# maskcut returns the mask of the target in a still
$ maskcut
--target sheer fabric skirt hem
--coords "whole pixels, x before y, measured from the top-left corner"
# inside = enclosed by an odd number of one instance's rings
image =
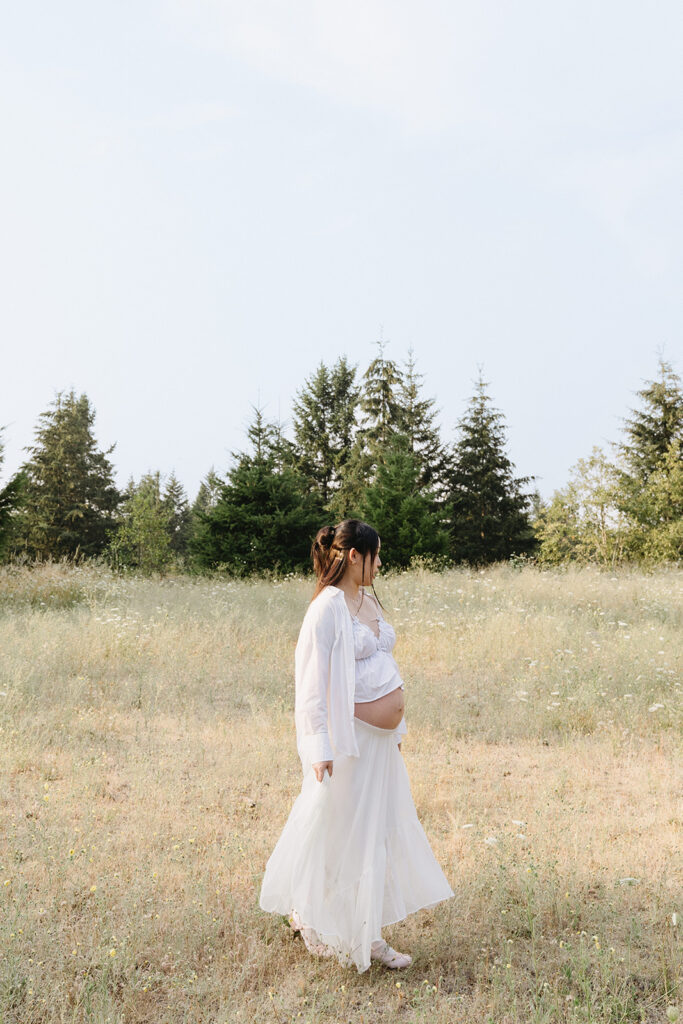
[[[340,756],[334,760],[332,777],[326,774],[321,784],[309,768],[284,828],[266,865],[259,902],[263,910],[286,915],[300,931],[309,951],[324,956],[333,956],[345,966],[355,965],[360,974],[369,968],[371,943],[381,938],[381,927],[398,922],[417,910],[431,907],[454,894],[435,858],[414,807],[408,777],[395,730],[384,730],[355,718],[359,758]]]

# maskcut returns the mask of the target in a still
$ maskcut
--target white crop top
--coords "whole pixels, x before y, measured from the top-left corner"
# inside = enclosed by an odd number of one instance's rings
[[[400,676],[397,664],[391,652],[396,642],[396,635],[394,629],[380,614],[377,618],[379,633],[379,638],[370,626],[353,617],[353,628],[355,655],[355,702],[369,702],[383,696],[397,688],[404,688],[404,684]]]
[[[398,666],[391,653],[396,641],[396,636],[392,626],[381,615],[377,615],[379,638],[370,627],[356,617],[352,617],[355,654],[355,679],[354,702],[361,703],[373,701],[399,688],[405,689],[403,681],[400,676]],[[399,742],[407,731],[404,716],[395,731]]]

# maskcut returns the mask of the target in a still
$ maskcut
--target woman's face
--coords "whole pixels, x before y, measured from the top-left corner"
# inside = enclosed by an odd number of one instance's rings
[[[371,585],[378,572],[381,565],[380,551],[381,545],[381,540],[378,545],[377,552],[373,560],[371,554],[367,552],[364,558],[354,547],[350,551],[350,564],[349,569],[352,573],[355,582],[359,585]]]

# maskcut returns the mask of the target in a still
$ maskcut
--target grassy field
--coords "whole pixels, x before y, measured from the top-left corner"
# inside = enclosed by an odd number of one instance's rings
[[[302,783],[293,727],[293,651],[313,580],[293,578],[277,583],[187,579],[119,579],[98,568],[0,569],[0,1021],[5,1024],[44,1022],[329,1022],[428,1021],[432,1024],[591,1021],[668,1021],[683,1006],[683,570],[543,572],[501,564],[486,571],[455,570],[439,575],[420,570],[378,578],[376,589],[399,636],[395,654],[406,683],[408,735],[402,745],[417,811],[456,897],[385,930],[388,940],[415,959],[408,971],[390,972],[376,965],[363,975],[311,957],[278,916],[261,913],[258,896],[263,869]]]

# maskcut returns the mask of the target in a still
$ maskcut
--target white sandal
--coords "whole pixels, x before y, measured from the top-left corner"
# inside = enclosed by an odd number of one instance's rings
[[[371,949],[371,959],[380,961],[386,966],[391,969],[402,969],[408,967],[412,962],[412,958],[410,955],[398,952],[388,945],[385,939],[380,942],[373,943]]]

